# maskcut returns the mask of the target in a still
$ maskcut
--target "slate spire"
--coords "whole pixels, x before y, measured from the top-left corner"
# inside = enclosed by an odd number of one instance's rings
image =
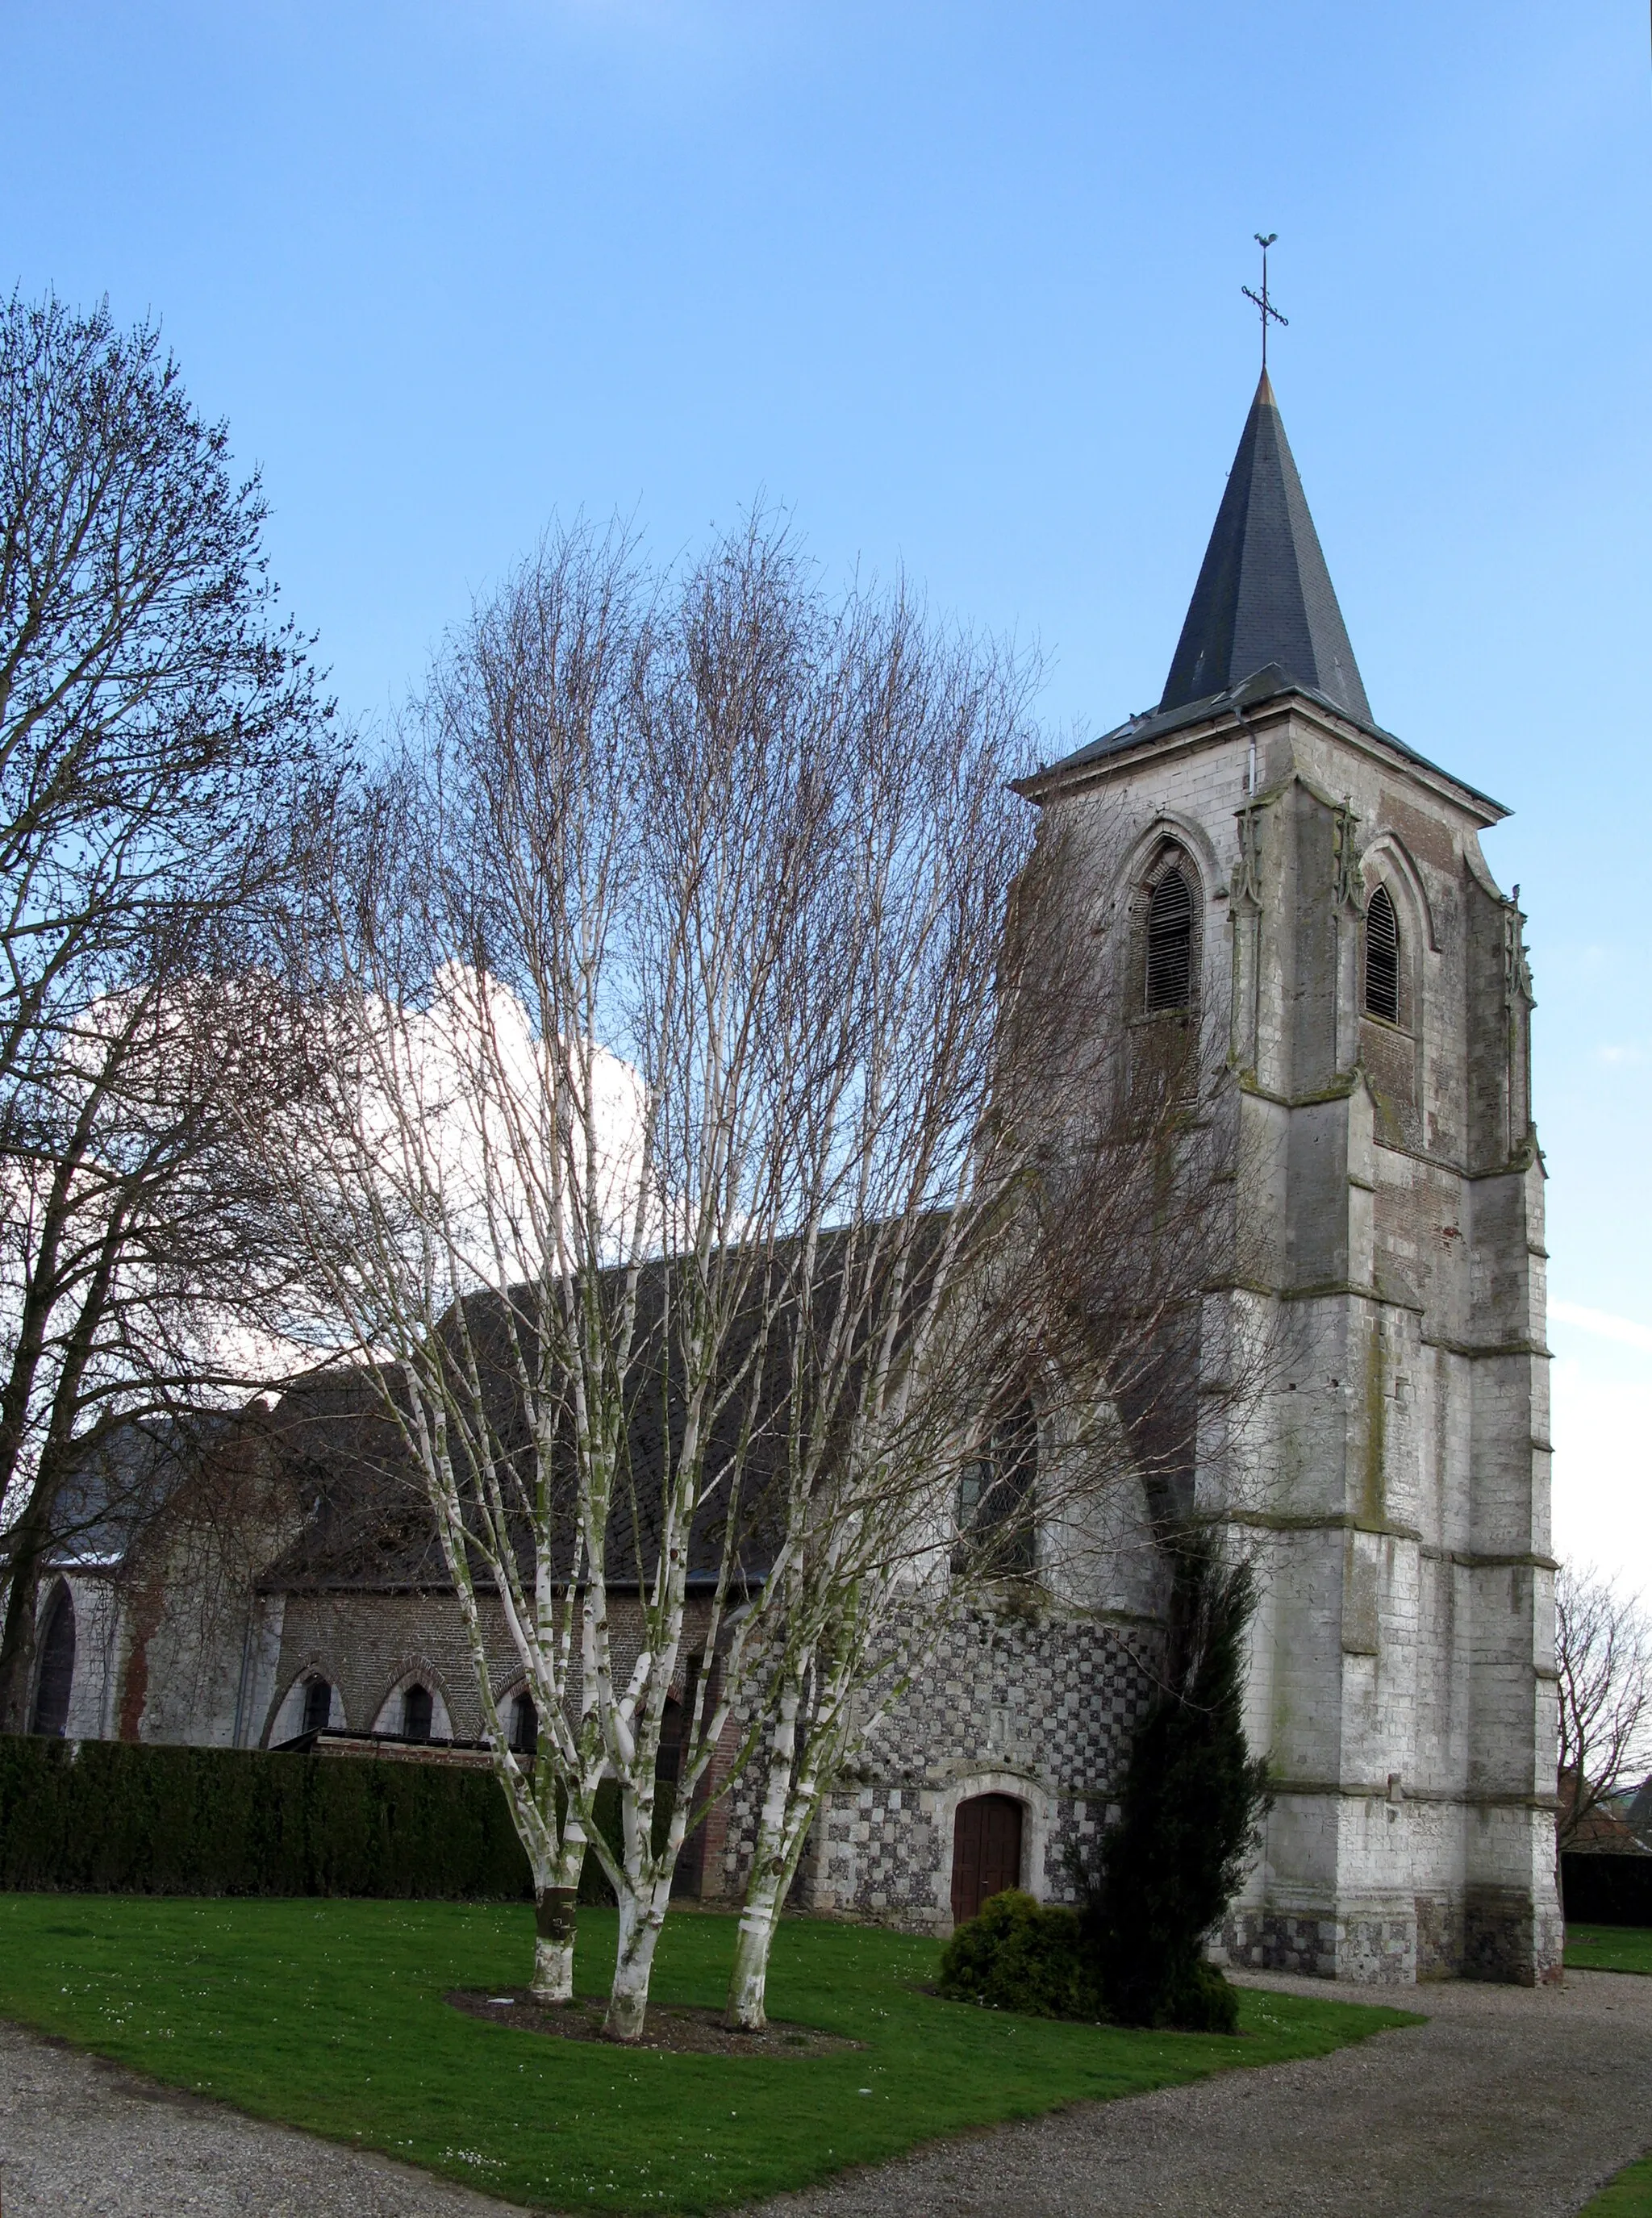
[[[1361,723],[1371,724],[1371,713],[1265,368],[1244,430],[1159,705],[1160,714],[1228,691],[1273,665],[1288,681],[1321,693]]]

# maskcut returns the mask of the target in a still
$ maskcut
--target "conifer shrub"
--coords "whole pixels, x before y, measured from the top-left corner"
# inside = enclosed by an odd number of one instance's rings
[[[1101,1999],[1081,1946],[1079,1915],[1070,1908],[1041,1905],[1024,1892],[1010,1889],[989,1899],[977,1916],[957,1928],[942,1955],[938,1991],[944,1997],[1030,2016],[1059,2018],[1101,2017]]]
[[[1270,1802],[1264,1761],[1250,1756],[1242,1725],[1244,1636],[1257,1604],[1254,1575],[1248,1563],[1225,1561],[1217,1537],[1207,1528],[1193,1527],[1177,1534],[1165,1682],[1135,1732],[1120,1794],[1121,1815],[1102,1842],[1099,1868],[1081,1916],[1082,1950],[1115,2020],[1124,2024],[1228,2034],[1237,2029],[1238,1997],[1219,1970],[1204,1961],[1204,1945],[1242,1881]]]

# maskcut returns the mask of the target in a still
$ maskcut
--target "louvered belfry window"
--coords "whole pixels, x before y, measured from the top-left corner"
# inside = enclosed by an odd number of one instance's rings
[[[1400,1022],[1398,922],[1392,899],[1386,889],[1379,885],[1373,893],[1366,912],[1364,1009],[1368,1014],[1394,1023]]]
[[[1146,1006],[1148,1013],[1187,1007],[1192,1000],[1193,901],[1189,882],[1179,867],[1172,866],[1158,880],[1152,889],[1147,918]]]

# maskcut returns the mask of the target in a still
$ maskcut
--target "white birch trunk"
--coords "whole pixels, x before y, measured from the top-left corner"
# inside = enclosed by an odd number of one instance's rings
[[[605,2038],[631,2044],[641,2040],[644,2027],[654,1955],[665,1917],[669,1889],[669,1878],[646,1892],[620,1897],[619,1934],[613,1978],[603,2029]]]
[[[537,2002],[552,2004],[566,2003],[573,1998],[573,1971],[576,1936],[578,1887],[586,1846],[585,1837],[571,1812],[550,1882],[536,1891],[536,1936],[534,1971],[531,1992]]]
[[[1001,1008],[1017,1007],[1023,936],[1001,928],[1028,857],[1028,815],[1007,780],[1026,755],[1021,666],[931,635],[901,599],[835,612],[797,583],[790,551],[754,524],[695,568],[655,614],[628,545],[569,536],[546,548],[453,643],[418,745],[369,798],[318,959],[323,995],[345,988],[333,1116],[319,1140],[295,1130],[290,1186],[329,1292],[427,1484],[463,1613],[487,1723],[537,1881],[536,1994],[570,1992],[575,1860],[545,1783],[551,1775],[593,1831],[595,1763],[620,1785],[626,1840],[590,1843],[617,1890],[620,1933],[606,2031],[637,2040],[678,1848],[731,1706],[750,1719],[775,1673],[794,1701],[781,1730],[754,1722],[730,1762],[768,1764],[759,1861],[739,1934],[731,2023],[761,2025],[769,1946],[811,1818],[844,1758],[843,1734],[796,1704],[824,1653],[841,1701],[879,1665],[893,1596],[950,1547],[958,1426],[1020,1380],[1027,1348],[1053,1363],[1036,1276],[1010,1303],[948,1304],[1034,1162],[1017,1136],[1060,1127],[1043,1075],[1065,1067],[1040,1030],[1039,1116],[996,1105]],[[494,1610],[541,1718],[540,1792],[528,1792],[494,1713]],[[741,1492],[755,1443],[764,1489],[779,1447],[786,1500],[780,1549],[754,1589],[745,1572],[755,1503]],[[692,1639],[696,1694],[678,1729],[678,1806],[657,1851],[651,1825],[662,1723]],[[640,1588],[645,1654],[616,1686],[607,1594]],[[654,1561],[631,1561],[619,1489],[659,1490],[641,1527]],[[721,1551],[716,1595],[687,1627],[690,1559]],[[677,1417],[643,1442],[632,1428],[667,1382]]]
[[[766,1975],[774,1930],[795,1860],[786,1856],[788,1807],[792,1800],[792,1771],[800,1693],[792,1687],[780,1698],[771,1737],[764,1800],[759,1819],[752,1872],[737,1930],[735,1965],[728,1995],[724,2022],[732,2029],[755,2032],[766,2027]]]
[[[766,2028],[766,1982],[773,1940],[781,1903],[785,1874],[770,1867],[750,1885],[737,1926],[735,1963],[730,1986],[725,2023],[733,2029],[758,2033]]]

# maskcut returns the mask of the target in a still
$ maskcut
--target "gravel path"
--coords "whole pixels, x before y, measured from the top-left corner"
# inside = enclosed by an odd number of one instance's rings
[[[1652,2143],[1652,1979],[1572,1973],[1562,1989],[1535,1992],[1463,1984],[1424,1987],[1416,1998],[1428,2024],[1382,2035],[1314,2062],[1226,2073],[1196,2086],[1103,2104],[953,2141],[879,2170],[771,2203],[747,2218],[920,2218],[941,2212],[1009,2218],[1108,2218],[1108,2214],[1197,2214],[1197,2218],[1400,2217],[1555,2218],[1577,2211],[1605,2179]],[[6,2218],[503,2218],[507,2207],[388,2161],[243,2117],[10,2026],[0,2025],[0,2199]],[[1323,1984],[1279,1979],[1256,1983],[1323,1997]]]
[[[1356,1994],[1430,2012],[1426,2026],[1386,2033],[1316,2061],[1225,2073],[1195,2086],[1096,2105],[954,2141],[881,2169],[763,2205],[760,2218],[924,2218],[935,2212],[998,2218],[1111,2218],[1111,2214],[1174,2214],[1174,2218],[1556,2218],[1577,2211],[1608,2178],[1652,2144],[1652,1978],[1574,1972],[1560,1989],[1525,1990],[1467,1983],[1425,1986],[1413,1996]],[[1322,1982],[1259,1978],[1247,1983],[1324,1997]]]

